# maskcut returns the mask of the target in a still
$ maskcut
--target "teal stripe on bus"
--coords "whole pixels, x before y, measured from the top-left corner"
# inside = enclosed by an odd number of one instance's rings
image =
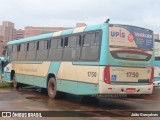
[[[88,31],[97,30],[101,29],[101,25],[104,25],[102,24],[97,24],[99,25],[86,26],[85,30],[83,30],[87,32]]]
[[[73,30],[74,29],[71,29],[67,30],[63,30],[61,34],[62,35],[67,35],[70,34],[68,35],[72,34]]]
[[[58,72],[58,71],[60,67],[61,62],[58,62],[54,61],[56,62],[51,62],[48,72],[48,74],[51,73],[55,74],[56,77]]]
[[[154,81],[160,81],[160,77],[156,77],[155,76]]]
[[[26,42],[39,40],[43,40],[43,39],[52,37],[53,33],[47,33],[49,34],[45,34],[31,37],[21,39],[17,40],[14,40],[7,43],[7,45],[13,44],[17,44],[22,42]]]
[[[109,46],[108,48],[109,44],[109,43],[107,39],[108,39],[107,36],[108,38],[109,31],[108,26],[110,25],[106,24],[102,24],[101,26],[102,32],[102,41],[101,45],[100,60],[100,65],[107,65],[108,63],[109,55],[108,57],[108,52],[105,51],[109,51]]]

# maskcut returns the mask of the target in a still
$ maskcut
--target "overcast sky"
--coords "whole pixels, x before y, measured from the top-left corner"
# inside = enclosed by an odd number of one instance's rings
[[[104,22],[107,18],[110,18],[110,23],[125,24],[131,25],[138,26],[151,29],[152,30],[156,33],[160,33],[160,0],[0,0],[0,25],[2,21],[10,21],[14,23],[15,23],[16,30],[17,29],[22,29],[26,26],[38,26],[55,27],[53,26],[61,27],[65,26],[66,27],[75,27],[76,22],[83,22],[89,25],[100,23]]]

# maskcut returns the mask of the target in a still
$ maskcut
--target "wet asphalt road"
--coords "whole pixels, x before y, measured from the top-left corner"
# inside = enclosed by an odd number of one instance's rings
[[[0,88],[0,111],[52,111],[97,111],[93,113],[88,113],[93,117],[97,117],[93,119],[102,119],[103,114],[100,112],[96,112],[99,111],[105,111],[105,115],[106,113],[110,116],[110,114],[113,116],[118,116],[128,114],[128,111],[160,111],[160,88],[154,88],[153,94],[149,95],[141,96],[135,96],[120,98],[99,98],[95,100],[96,99],[90,99],[90,102],[84,102],[82,97],[80,96],[73,95],[67,94],[65,98],[63,99],[54,99],[54,100],[49,98],[46,92],[41,92],[40,89],[35,88],[28,86],[30,87],[25,87],[17,89],[11,88]],[[113,119],[128,119],[125,117],[117,117]],[[83,119],[83,116],[77,116],[81,118],[78,119]],[[91,119],[90,117],[86,120]],[[109,117],[109,118],[113,118],[113,117]],[[107,117],[107,115],[104,116]]]

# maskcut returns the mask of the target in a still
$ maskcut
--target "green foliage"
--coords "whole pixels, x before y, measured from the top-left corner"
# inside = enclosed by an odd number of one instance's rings
[[[12,85],[12,83],[10,82],[0,82],[0,88],[11,87]]]

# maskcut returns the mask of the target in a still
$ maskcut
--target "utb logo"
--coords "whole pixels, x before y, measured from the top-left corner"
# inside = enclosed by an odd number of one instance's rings
[[[131,34],[128,35],[128,40],[129,42],[133,42],[134,40],[134,36]]]
[[[111,31],[111,35],[112,37],[121,38],[125,38],[125,33],[120,30],[118,31]]]

